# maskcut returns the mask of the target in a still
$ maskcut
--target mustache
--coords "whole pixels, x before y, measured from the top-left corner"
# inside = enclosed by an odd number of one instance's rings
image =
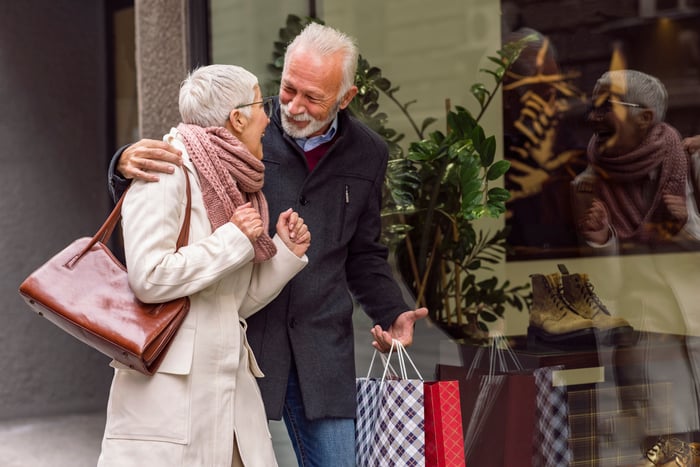
[[[313,117],[305,111],[301,114],[297,115],[293,115],[288,112],[288,104],[280,104],[281,111],[287,119],[301,122],[308,121],[314,121]]]

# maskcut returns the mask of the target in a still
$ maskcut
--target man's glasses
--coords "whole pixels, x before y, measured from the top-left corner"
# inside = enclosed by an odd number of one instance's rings
[[[235,107],[237,109],[238,109],[258,104],[263,104],[263,109],[266,115],[270,117],[272,113],[273,103],[273,97],[265,97],[260,101],[258,101],[246,104],[242,104]]]

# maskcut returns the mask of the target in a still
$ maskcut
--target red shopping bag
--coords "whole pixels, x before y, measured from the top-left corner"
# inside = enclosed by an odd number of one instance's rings
[[[461,406],[460,402],[459,381],[444,381],[424,382],[425,424],[425,443],[426,467],[465,467]]]
[[[507,337],[500,335],[495,335],[490,338],[489,344],[478,348],[469,367],[459,366],[437,365],[437,380],[458,380],[460,388],[460,399],[464,437],[465,460],[467,465],[475,467],[525,467],[533,465],[533,438],[535,431],[537,392],[535,377],[532,370],[525,370],[510,347]],[[488,354],[488,360],[484,369],[481,364],[481,358]]]

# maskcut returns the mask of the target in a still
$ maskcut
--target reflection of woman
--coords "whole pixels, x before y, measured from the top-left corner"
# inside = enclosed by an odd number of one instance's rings
[[[688,163],[677,131],[663,122],[668,96],[665,87],[657,78],[634,70],[615,70],[603,74],[596,83],[592,97],[595,106],[587,118],[594,132],[588,147],[589,167],[575,179],[572,185],[575,216],[582,237],[589,245],[600,246],[612,244],[618,240],[643,244],[669,240],[678,233],[687,220],[686,201],[686,190]],[[674,208],[676,202],[681,205]]]
[[[304,222],[290,209],[279,216],[275,238],[268,237],[267,204],[262,194],[263,174],[261,135],[269,121],[255,76],[238,66],[214,65],[197,69],[184,82],[180,91],[180,112],[184,121],[163,138],[183,152],[183,164],[192,185],[192,206],[188,245],[176,251],[175,247],[185,209],[185,174],[179,169],[171,174],[161,174],[159,183],[135,181],[127,193],[123,206],[124,243],[130,284],[141,301],[157,302],[190,295],[191,309],[157,373],[150,377],[112,363],[116,367],[107,412],[108,417],[98,466],[277,466],[262,401],[255,378],[262,375],[246,341],[244,320],[275,297],[287,281],[305,266],[310,235]]]

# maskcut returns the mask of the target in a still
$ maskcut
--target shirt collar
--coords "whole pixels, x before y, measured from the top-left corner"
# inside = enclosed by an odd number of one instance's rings
[[[305,152],[312,150],[323,144],[332,140],[335,135],[337,131],[338,125],[338,115],[336,115],[332,122],[330,127],[324,134],[307,138],[294,138],[299,147]]]

